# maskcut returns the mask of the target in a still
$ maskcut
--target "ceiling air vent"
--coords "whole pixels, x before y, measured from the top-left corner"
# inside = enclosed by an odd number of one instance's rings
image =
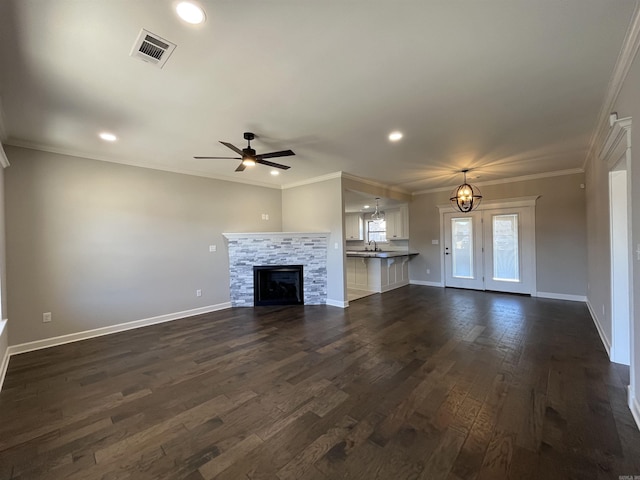
[[[138,58],[159,68],[162,68],[176,47],[176,45],[166,40],[159,36],[142,28],[134,44],[130,53],[130,57]]]

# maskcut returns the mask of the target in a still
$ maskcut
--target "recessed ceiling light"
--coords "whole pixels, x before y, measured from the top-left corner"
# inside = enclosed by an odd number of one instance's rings
[[[281,173],[279,171],[275,170],[271,170],[271,172],[270,172],[272,176],[277,176]]]
[[[204,10],[196,4],[191,2],[184,1],[179,3],[176,7],[176,11],[180,18],[186,22],[194,25],[203,23],[205,21],[206,17]]]
[[[100,138],[106,141],[113,142],[117,140],[117,138],[114,134],[107,132],[101,132],[99,135]]]
[[[388,138],[389,138],[390,141],[398,141],[403,138],[403,134],[402,133],[398,131],[393,131],[395,132],[390,133]]]
[[[364,205],[363,208],[366,209],[370,208],[370,205]]]

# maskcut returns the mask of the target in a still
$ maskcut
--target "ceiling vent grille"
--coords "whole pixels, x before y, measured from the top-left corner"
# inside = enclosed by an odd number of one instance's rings
[[[162,68],[176,47],[176,45],[161,37],[142,28],[130,52],[131,57],[137,58],[161,68]]]

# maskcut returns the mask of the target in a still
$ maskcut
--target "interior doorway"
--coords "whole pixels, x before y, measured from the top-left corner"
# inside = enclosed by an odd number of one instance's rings
[[[630,298],[631,293],[629,278],[630,274],[629,267],[631,260],[630,255],[628,211],[628,173],[625,159],[618,161],[609,173],[610,228],[611,266],[611,305],[612,327],[612,342],[610,355],[613,362],[630,365],[631,333]]]

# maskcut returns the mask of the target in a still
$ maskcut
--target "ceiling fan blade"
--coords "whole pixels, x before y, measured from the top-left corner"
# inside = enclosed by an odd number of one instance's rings
[[[292,167],[288,166],[272,162],[267,161],[260,158],[259,157],[256,159],[256,163],[265,165],[285,170],[286,170]]]
[[[246,165],[243,164],[245,163],[240,163],[238,167],[234,170],[237,172],[241,172],[245,170],[246,169]]]
[[[295,155],[295,153],[291,150],[285,150],[281,151],[273,152],[262,154],[257,155],[257,159],[267,158],[271,158],[289,156]]]
[[[243,154],[242,150],[227,142],[222,141],[218,142],[220,143],[231,149],[237,153],[242,156]]]
[[[241,158],[235,157],[219,157],[201,156],[195,156],[194,159],[232,159],[241,160]]]

